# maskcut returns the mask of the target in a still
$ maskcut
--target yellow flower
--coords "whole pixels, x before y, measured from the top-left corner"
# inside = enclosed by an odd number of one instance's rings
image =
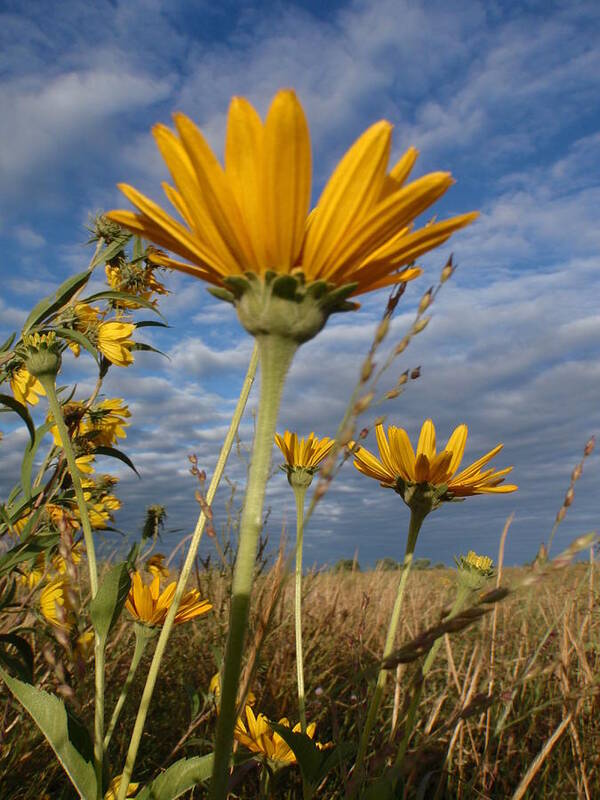
[[[393,126],[385,120],[375,123],[356,141],[338,165],[322,193],[316,208],[309,214],[312,170],[310,136],[303,110],[293,90],[282,90],[276,94],[264,123],[248,101],[234,96],[230,105],[225,146],[225,167],[220,165],[197,126],[181,112],[174,115],[176,133],[159,124],[153,130],[158,147],[172,175],[175,188],[163,183],[165,194],[183,221],[183,225],[130,185],[118,186],[139,212],[113,211],[107,215],[112,221],[187,260],[187,264],[169,257],[156,257],[157,263],[195,276],[219,286],[228,278],[250,272],[263,277],[270,271],[286,275],[301,270],[308,282],[321,280],[334,288],[356,282],[355,295],[419,276],[419,268],[403,269],[420,255],[446,241],[452,233],[473,221],[477,213],[465,214],[413,230],[414,219],[441,197],[453,182],[448,172],[436,172],[405,184],[418,153],[411,147],[388,172]]]
[[[177,582],[170,583],[160,594],[160,575],[155,575],[150,585],[145,585],[140,572],[135,572],[132,578],[132,584],[126,602],[126,607],[133,617],[143,623],[152,626],[157,626],[163,624],[173,600]],[[213,606],[207,601],[199,599],[199,592],[195,589],[184,594],[175,617],[175,623],[180,624],[209,611]]]
[[[125,429],[130,423],[126,421],[131,415],[128,407],[121,398],[107,398],[89,410],[89,418],[85,420],[82,433],[89,434],[93,443],[102,446],[111,446],[116,443],[119,438],[126,438],[127,435]]]
[[[146,571],[152,574],[153,577],[157,576],[161,577],[169,577],[169,569],[164,565],[165,559],[164,554],[156,553],[147,560],[145,566]]]
[[[279,734],[273,730],[264,714],[260,713],[255,716],[250,706],[245,706],[246,726],[240,717],[236,723],[234,733],[235,739],[252,752],[262,755],[272,761],[284,764],[291,764],[297,762],[296,756]],[[306,733],[313,740],[316,727],[314,722],[307,726]],[[287,718],[279,719],[279,724],[288,728],[290,724]],[[300,723],[297,723],[292,730],[299,733],[301,729]],[[316,742],[320,750],[327,746]]]
[[[100,309],[90,306],[86,303],[76,303],[73,309],[75,317],[74,324],[74,328],[85,335],[89,335],[90,332],[96,330],[99,320]],[[68,346],[77,358],[80,354],[80,344],[71,340]]]
[[[121,783],[121,775],[113,778],[106,793],[105,792],[104,800],[117,800],[118,795]],[[128,785],[126,796],[128,798],[132,798],[139,787],[139,783],[130,782]]]
[[[335,440],[328,437],[318,439],[312,431],[308,437],[298,440],[297,434],[286,430],[283,437],[275,433],[275,441],[282,453],[289,467],[313,470],[317,469],[319,464],[325,459],[335,444]]]
[[[93,648],[95,637],[93,630],[88,630],[78,636],[76,640],[75,649],[80,659],[86,661]]]
[[[24,405],[28,403],[35,406],[39,401],[39,396],[45,396],[45,390],[37,378],[30,374],[30,372],[23,366],[13,372],[10,378],[10,385],[15,399]]]
[[[52,560],[52,564],[55,570],[61,575],[65,575],[67,571],[67,564],[64,557],[58,553]],[[83,546],[82,542],[79,542],[73,546],[70,553],[70,561],[75,565],[79,564],[82,558]]]
[[[133,363],[134,358],[131,352],[131,348],[134,343],[130,338],[135,328],[134,324],[115,321],[109,321],[107,322],[102,322],[98,328],[97,335],[97,347],[106,358],[117,366],[126,367]]]
[[[73,401],[62,405],[62,411],[65,423],[73,439],[83,434],[85,427],[84,418],[86,407],[83,402]],[[54,444],[58,447],[63,447],[62,442],[58,428],[55,423],[49,430],[53,438]],[[47,422],[53,422],[53,416],[49,412],[46,418]]]
[[[72,618],[67,600],[66,592],[68,584],[65,578],[61,577],[57,577],[50,581],[42,590],[40,597],[40,610],[45,619],[54,626],[64,631],[69,631],[73,624]]]
[[[472,550],[468,552],[466,557],[461,557],[462,564],[484,574],[490,574],[493,570],[493,562],[491,558],[487,556],[478,555]]]
[[[355,454],[354,466],[362,473],[379,481],[383,486],[397,488],[399,484],[409,485],[426,484],[436,487],[446,487],[451,497],[462,497],[486,493],[506,493],[515,491],[519,487],[509,484],[501,485],[512,467],[496,471],[492,469],[481,470],[502,448],[500,444],[458,474],[455,474],[462,459],[466,443],[468,428],[464,424],[456,427],[443,451],[436,453],[435,427],[429,418],[423,424],[415,454],[408,436],[404,429],[389,425],[387,439],[381,424],[376,425],[376,435],[380,456],[380,460],[361,446]]]
[[[28,570],[19,576],[19,582],[24,586],[32,590],[41,580],[46,572],[45,557],[44,553],[40,553]]]
[[[80,473],[88,475],[94,473],[94,464],[95,458],[93,454],[85,455],[76,457],[76,464],[80,472]]]
[[[148,302],[154,293],[164,295],[169,293],[165,286],[156,279],[153,267],[136,263],[129,263],[122,266],[106,263],[105,270],[107,281],[112,290],[130,294],[133,298],[137,296]],[[113,300],[114,304],[123,308],[136,309],[141,305],[133,300],[121,300]]]
[[[209,684],[209,693],[214,695],[217,705],[219,701],[221,690],[220,673],[218,672],[213,675]],[[246,700],[246,704],[250,706],[254,706],[256,702],[256,695],[249,689]]]

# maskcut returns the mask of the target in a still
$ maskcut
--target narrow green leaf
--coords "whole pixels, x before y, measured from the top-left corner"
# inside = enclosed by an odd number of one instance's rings
[[[151,320],[144,320],[135,323],[136,329],[147,327],[155,327],[170,328],[170,325],[164,322],[157,321]]]
[[[60,327],[55,327],[54,329],[57,335],[74,342],[80,345],[92,355],[97,362],[101,358],[97,349],[84,334],[79,331],[68,328]]]
[[[1,666],[0,675],[14,696],[31,716],[51,746],[69,778],[83,800],[97,800],[97,785],[93,763],[92,744],[86,729],[67,709],[64,703],[57,697],[10,676]]]
[[[151,301],[145,299],[131,294],[130,293],[113,290],[106,290],[87,297],[82,301],[89,304],[99,300],[120,300],[133,301],[137,304],[143,307],[151,310],[164,319],[163,315],[158,310]]]
[[[46,434],[52,426],[53,422],[48,422],[36,429],[35,436],[33,443],[25,449],[21,469],[21,484],[23,492],[25,498],[29,499],[31,496],[31,477],[34,460],[40,445]]]
[[[16,337],[16,333],[12,333],[0,346],[0,354],[8,351],[14,341]]]
[[[136,795],[136,800],[174,800],[200,783],[207,781],[211,776],[214,757],[212,753],[205,756],[181,759],[169,767]]]
[[[23,334],[27,333],[30,329],[45,320],[64,306],[78,290],[84,286],[90,278],[91,272],[87,270],[70,278],[58,287],[55,294],[40,301],[31,312],[26,321],[23,328]]]
[[[99,252],[94,259],[91,265],[91,269],[100,263],[105,263],[109,261],[122,251],[131,237],[132,235],[124,232]]]
[[[6,574],[20,564],[29,561],[33,561],[40,553],[45,552],[57,543],[60,535],[56,534],[43,535],[37,534],[28,540],[17,545],[0,557],[0,577]]]
[[[35,439],[35,427],[28,411],[27,407],[10,395],[0,394],[0,403],[8,407],[19,415],[23,420],[27,426],[31,439],[32,445]]]
[[[133,351],[140,351],[153,352],[161,355],[165,357],[170,360],[169,356],[163,352],[145,343],[140,342],[136,342],[130,349]]]
[[[126,600],[131,582],[126,563],[122,563],[111,568],[104,577],[96,595],[90,602],[90,616],[95,629],[104,644],[111,629],[119,617]]]
[[[130,458],[124,453],[118,449],[108,446],[97,446],[94,451],[94,455],[103,455],[120,460],[128,466],[140,477],[138,472]]]
[[[313,786],[321,770],[321,768],[328,754],[324,750],[320,750],[308,735],[292,731],[289,727],[269,721],[270,727],[280,735],[293,752],[297,760],[304,779]]]

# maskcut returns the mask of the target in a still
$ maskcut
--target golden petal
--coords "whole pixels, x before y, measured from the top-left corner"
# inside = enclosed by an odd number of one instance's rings
[[[391,426],[388,430],[388,435],[390,438],[390,442],[401,468],[401,474],[404,479],[414,483],[415,479],[415,463],[416,459],[414,451],[408,435],[404,429]]]
[[[399,189],[404,184],[414,165],[420,152],[415,147],[409,147],[408,149],[394,166],[386,177],[380,194],[379,201],[384,199],[391,194]]]
[[[395,477],[392,472],[387,471],[383,464],[365,448],[361,447],[354,455],[354,466],[364,474],[383,483],[392,484],[395,482]]]
[[[455,476],[454,481],[459,483],[471,477],[476,473],[502,450],[504,444],[498,444],[497,446],[462,471],[459,475]]]
[[[415,466],[415,482],[420,483],[427,482],[429,478],[429,458],[423,453],[417,455]]]
[[[434,424],[431,419],[427,419],[422,426],[417,447],[417,460],[420,454],[426,455],[429,461],[434,459],[436,452],[436,436]]]
[[[268,226],[265,236],[269,266],[276,271],[290,271],[300,253],[310,201],[312,166],[309,130],[303,110],[294,92],[290,90],[283,90],[276,95],[269,110],[265,123],[264,168],[264,181],[265,203],[262,224]]]
[[[445,450],[452,453],[452,458],[447,471],[452,475],[456,472],[462,460],[466,444],[468,432],[468,425],[462,424],[456,428],[450,437],[446,446]]]
[[[317,211],[307,233],[303,256],[304,273],[315,279],[323,273],[323,266],[333,258],[336,264],[335,251],[344,241],[350,229],[357,225],[371,210],[380,194],[385,176],[390,150],[392,126],[387,121],[380,121],[363,133],[342,158],[325,187],[317,205]]]

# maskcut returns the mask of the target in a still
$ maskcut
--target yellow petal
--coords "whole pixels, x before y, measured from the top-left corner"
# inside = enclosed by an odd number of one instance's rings
[[[426,455],[430,462],[435,457],[436,449],[436,437],[434,424],[430,418],[423,423],[420,434],[417,447],[417,460],[420,454]]]
[[[381,191],[389,157],[392,127],[387,121],[380,121],[365,131],[342,158],[324,189],[317,205],[318,210],[308,231],[303,257],[303,266],[306,274],[314,278],[322,274],[326,264],[337,263],[336,250],[344,240],[349,230],[364,218],[373,207]]]
[[[302,245],[305,222],[309,210],[312,166],[309,130],[302,108],[293,91],[285,90],[276,94],[268,113],[265,125],[264,170],[264,187],[265,195],[264,224],[268,225],[266,237],[269,266],[279,272],[290,271],[298,256]]]
[[[452,453],[452,458],[448,467],[449,474],[453,475],[456,471],[462,460],[467,439],[468,431],[467,425],[463,424],[456,428],[450,437],[446,446],[445,450]]]
[[[379,199],[380,201],[400,188],[407,178],[413,167],[420,152],[415,147],[409,147],[392,169],[389,174],[385,179]]]

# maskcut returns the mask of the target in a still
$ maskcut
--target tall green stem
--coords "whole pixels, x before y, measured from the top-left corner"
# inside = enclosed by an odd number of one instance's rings
[[[165,651],[182,595],[191,572],[206,522],[206,516],[203,510],[198,519],[177,585],[173,599],[160,634],[148,674],[131,738],[122,777],[118,800],[124,800],[133,770],[146,718],[159,671],[161,661]],[[255,346],[241,392],[207,492],[206,502],[209,507],[213,500],[220,481],[240,423],[254,379],[258,360],[258,350]]]
[[[136,638],[134,651],[129,670],[111,717],[103,743],[104,751],[106,752],[127,696],[143,654],[148,643],[154,635],[154,631],[136,622],[135,625],[135,634]]]
[[[296,654],[298,700],[299,708],[299,716],[301,727],[301,732],[305,734],[307,726],[305,698],[303,660],[302,631],[302,615],[301,611],[302,595],[302,570],[304,505],[306,492],[306,487],[294,487],[297,514],[296,535],[296,541],[295,588],[295,632]]]
[[[220,709],[215,740],[214,763],[209,797],[213,800],[224,800],[226,796],[237,704],[237,695],[254,572],[258,540],[261,528],[265,490],[270,470],[271,456],[281,396],[287,372],[297,346],[293,340],[274,335],[261,335],[256,337],[260,354],[261,388],[255,435],[244,505],[240,527],[239,543],[232,583],[232,594],[229,629],[225,656]]]
[[[393,651],[408,575],[412,564],[415,546],[424,517],[422,513],[411,510],[409,529],[402,571],[388,628],[382,660],[390,656]],[[355,797],[360,788],[365,758],[370,736],[380,707],[387,677],[387,670],[382,667],[379,671],[376,687],[368,711],[367,716],[360,740],[355,767],[355,781],[351,797]]]
[[[39,380],[46,392],[50,412],[58,430],[69,470],[81,520],[88,564],[91,595],[92,600],[98,591],[98,574],[95,548],[88,510],[68,429],[65,423],[60,403],[57,397],[54,378],[47,375],[40,375]],[[102,796],[103,732],[104,724],[104,688],[105,680],[104,649],[99,636],[95,632],[95,708],[94,731],[94,760],[98,791],[97,798],[101,800]]]

